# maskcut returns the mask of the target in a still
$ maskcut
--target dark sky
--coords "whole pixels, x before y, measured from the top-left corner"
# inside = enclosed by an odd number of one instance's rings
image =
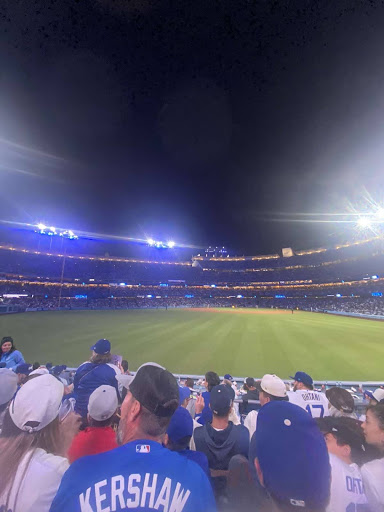
[[[283,219],[297,218],[296,212],[336,212],[358,207],[370,195],[379,201],[384,185],[384,2],[344,0],[337,1],[203,0],[172,2],[157,0],[2,0],[0,8],[0,167],[0,217],[25,222],[44,221],[64,227],[140,237],[147,235],[194,244],[224,244],[236,253],[269,253],[284,247],[307,248],[337,241],[340,237],[355,235],[343,225],[273,221],[279,212],[287,212]]]

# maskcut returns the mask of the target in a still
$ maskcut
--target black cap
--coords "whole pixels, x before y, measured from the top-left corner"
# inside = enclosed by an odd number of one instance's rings
[[[323,434],[333,434],[340,445],[349,445],[354,451],[354,458],[358,458],[353,462],[362,462],[365,456],[366,446],[364,434],[361,426],[361,422],[352,418],[340,417],[331,417],[330,416],[315,420]]]
[[[354,400],[351,394],[346,390],[342,388],[338,387],[332,387],[326,390],[326,395],[331,405],[335,407],[336,409],[345,413],[349,414],[353,412],[355,407],[354,404]]]
[[[157,366],[145,365],[139,369],[129,386],[129,390],[138,402],[156,416],[161,417],[171,417],[179,405],[179,388],[175,377],[168,371]]]
[[[249,389],[251,387],[256,387],[256,384],[254,378],[250,377],[247,377],[245,381],[245,383]]]

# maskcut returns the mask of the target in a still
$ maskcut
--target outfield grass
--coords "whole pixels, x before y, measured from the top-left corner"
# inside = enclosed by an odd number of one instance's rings
[[[90,345],[104,336],[112,342],[113,353],[120,354],[128,360],[132,369],[147,361],[156,361],[174,372],[200,374],[213,369],[220,374],[229,373],[236,376],[261,376],[265,373],[275,373],[286,379],[297,370],[307,371],[316,379],[341,380],[384,380],[384,326],[382,322],[312,313],[283,311],[271,315],[271,310],[175,310],[81,311],[36,312],[0,316],[0,335],[11,335],[28,362],[38,361],[42,363],[51,361],[55,364],[65,363],[74,367],[88,359]]]

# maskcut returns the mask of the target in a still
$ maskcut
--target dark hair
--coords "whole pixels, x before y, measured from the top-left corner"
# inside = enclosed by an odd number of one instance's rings
[[[127,372],[129,367],[128,362],[127,360],[122,360],[121,365],[125,373],[126,372]]]
[[[190,441],[192,436],[186,436],[176,441],[170,440],[172,439],[168,437],[168,441],[167,448],[171,450],[172,451],[179,452],[189,448]]]
[[[140,420],[140,427],[143,433],[151,437],[157,437],[161,436],[165,434],[169,424],[171,417],[161,417],[157,416],[141,405]]]
[[[14,344],[13,338],[9,336],[4,336],[6,337],[3,337],[0,343],[0,348],[6,343],[10,342],[12,344],[11,348],[9,352],[10,353],[16,350],[16,348]]]
[[[375,405],[369,405],[366,410],[366,411],[370,411],[373,413],[377,420],[379,424],[380,429],[384,431],[384,403],[379,403]]]
[[[215,416],[217,418],[227,418],[229,416],[232,405],[227,408],[225,412],[221,412],[220,414],[216,414],[213,410],[212,412],[213,416]]]
[[[270,398],[271,401],[288,401],[289,399],[289,397],[288,396],[282,397],[278,397],[270,394],[261,389],[261,391],[266,397]]]
[[[112,359],[112,355],[110,353],[104,354],[98,354],[96,353],[91,356],[90,361],[91,362],[95,364],[105,364],[110,363]]]
[[[12,488],[12,483],[17,472],[21,461],[29,452],[30,454],[26,464],[23,477],[24,477],[34,453],[35,449],[41,448],[47,452],[58,455],[60,447],[60,440],[59,419],[57,418],[48,425],[39,431],[34,433],[28,433],[21,430],[13,423],[8,409],[5,414],[0,437],[0,465],[2,473],[0,483],[0,495],[4,496],[7,492],[5,507],[6,511]],[[17,502],[18,489],[15,496]]]
[[[187,378],[185,382],[185,386],[191,388],[195,387],[194,386],[194,380],[191,378]]]
[[[34,364],[33,362],[32,369],[33,370],[35,370],[39,368],[40,367],[40,363],[39,362],[35,362]]]
[[[208,385],[208,391],[210,392],[214,386],[220,385],[220,379],[216,372],[210,371],[208,371],[205,375],[205,380],[207,381]]]

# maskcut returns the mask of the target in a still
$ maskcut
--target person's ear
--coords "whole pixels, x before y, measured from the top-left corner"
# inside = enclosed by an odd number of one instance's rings
[[[169,437],[167,433],[165,433],[163,439],[163,444],[166,448],[168,446],[169,442]]]
[[[343,445],[342,448],[343,454],[345,458],[350,458],[351,456],[351,449],[350,445]]]
[[[255,458],[254,463],[256,471],[260,483],[264,488],[264,480],[262,471],[259,463],[258,458]]]

